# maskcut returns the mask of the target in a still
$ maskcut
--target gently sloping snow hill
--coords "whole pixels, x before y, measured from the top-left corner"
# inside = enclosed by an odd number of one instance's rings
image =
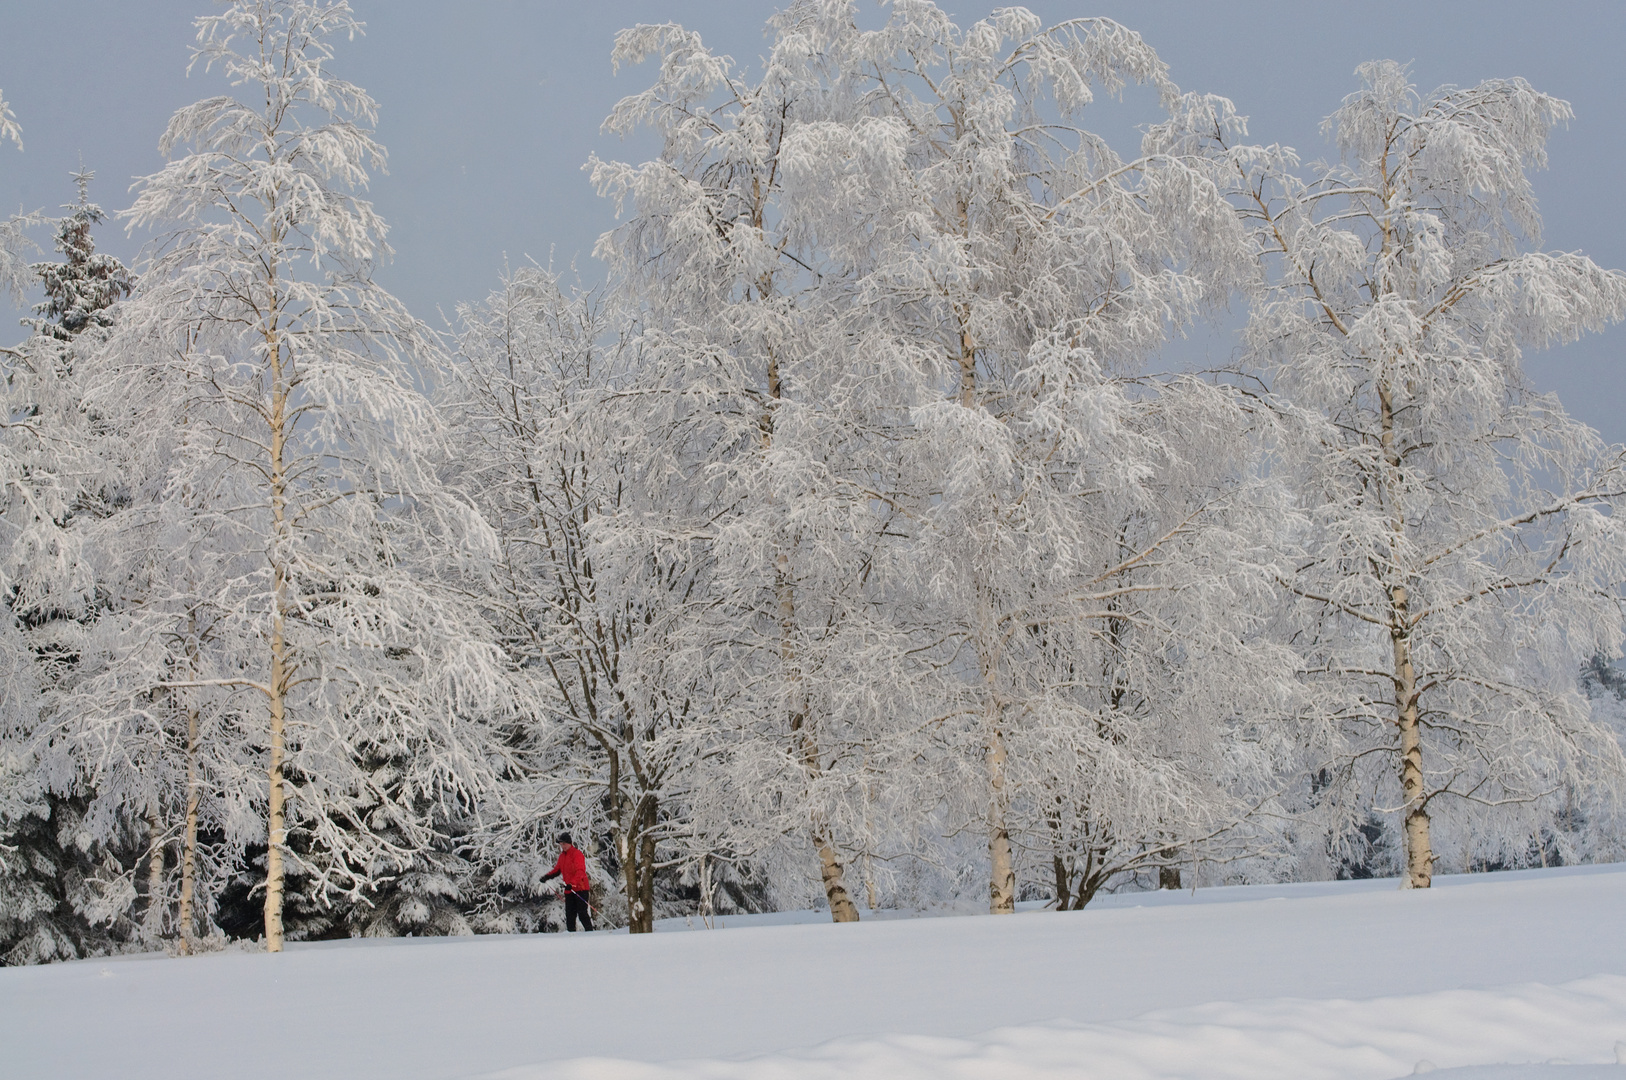
[[[902,1078],[1209,1078],[1365,1080],[1435,1072],[1438,1080],[1626,1080],[1626,949],[1626,866],[1438,878],[1430,892],[1400,892],[1391,880],[1108,896],[1081,913],[1025,912],[1013,917],[878,919],[841,927],[795,915],[723,920],[726,929],[634,937],[612,933],[297,944],[281,955],[224,953],[183,960],[151,956],[0,970],[0,1077],[286,1080],[427,1080],[488,1075],[510,1080]]]

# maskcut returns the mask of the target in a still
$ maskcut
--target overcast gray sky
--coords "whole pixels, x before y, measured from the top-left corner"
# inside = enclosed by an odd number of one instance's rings
[[[580,167],[588,155],[642,159],[651,148],[600,135],[599,124],[617,98],[641,88],[650,72],[635,67],[612,76],[608,56],[614,31],[637,22],[681,21],[738,61],[754,61],[765,50],[762,28],[773,0],[353,0],[368,34],[339,50],[334,70],[366,88],[382,105],[378,134],[390,151],[390,174],[374,180],[373,199],[391,226],[396,259],[377,276],[426,320],[492,288],[504,258],[578,263],[584,278],[603,274],[589,254],[595,237],[614,223],[611,207],[594,196]],[[1355,85],[1353,68],[1369,58],[1409,60],[1421,89],[1515,74],[1573,103],[1578,119],[1552,140],[1550,170],[1537,177],[1549,249],[1582,250],[1607,267],[1626,267],[1626,6],[1609,2],[1367,0],[1363,3],[1033,0],[1027,5],[1049,21],[1086,15],[1108,15],[1139,31],[1159,51],[1182,88],[1225,94],[1248,116],[1254,139],[1295,145],[1307,159],[1328,153],[1318,124]],[[111,211],[127,205],[130,178],[158,169],[157,139],[175,108],[226,89],[216,75],[185,77],[192,18],[211,9],[204,0],[5,0],[0,6],[0,85],[24,129],[25,153],[0,146],[0,209],[54,207],[72,198],[68,175],[80,161],[98,172],[93,197]],[[1533,380],[1614,441],[1626,441],[1626,327],[1527,360]],[[1097,129],[1114,136],[1151,117],[1131,102],[1100,107]],[[142,241],[109,227],[99,237],[103,248],[131,259]],[[966,24],[997,5],[946,0],[944,6]],[[1222,359],[1232,346],[1223,332],[1203,339],[1194,349]],[[18,315],[0,300],[0,341]]]

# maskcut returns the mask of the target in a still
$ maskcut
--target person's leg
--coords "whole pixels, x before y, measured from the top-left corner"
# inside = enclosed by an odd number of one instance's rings
[[[575,931],[578,919],[584,931],[593,931],[593,926],[586,894],[570,890],[566,892],[565,905],[567,928],[571,933]]]

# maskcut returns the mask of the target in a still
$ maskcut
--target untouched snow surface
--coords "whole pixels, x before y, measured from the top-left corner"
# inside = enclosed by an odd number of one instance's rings
[[[1442,1080],[1626,1080],[1626,940],[1626,866],[1436,879],[1436,890],[1406,893],[1383,881],[1116,896],[1081,913],[1028,912],[1011,918],[876,919],[854,926],[797,922],[797,915],[724,920],[726,930],[693,933],[550,935],[296,945],[280,957],[229,952],[189,960],[137,957],[0,971],[0,1077],[187,1079],[195,1077],[428,1080],[477,1076],[516,1080],[801,1080],[815,1078],[1013,1078],[1371,1080],[1425,1073]]]

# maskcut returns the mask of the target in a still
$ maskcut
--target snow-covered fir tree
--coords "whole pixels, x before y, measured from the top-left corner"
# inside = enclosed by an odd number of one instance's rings
[[[37,318],[30,323],[37,334],[68,343],[92,326],[104,329],[113,325],[112,306],[130,294],[134,283],[132,275],[115,256],[96,252],[91,229],[106,220],[102,209],[88,200],[88,186],[95,173],[83,170],[73,175],[78,191],[77,202],[64,208],[71,212],[58,221],[54,245],[63,261],[36,263],[30,269],[45,293],[45,300],[34,308]]]
[[[131,929],[124,898],[140,857],[156,850],[150,821],[101,813],[94,782],[65,763],[55,729],[59,701],[79,676],[84,644],[109,606],[110,590],[85,550],[86,539],[122,498],[126,479],[118,471],[115,424],[90,403],[95,367],[88,359],[106,342],[117,302],[130,291],[134,279],[117,259],[96,253],[90,230],[104,215],[88,198],[89,172],[75,174],[79,197],[57,223],[56,246],[64,261],[34,264],[30,273],[46,294],[28,325],[36,332],[16,349],[4,350],[6,421],[0,455],[7,477],[0,519],[0,577],[5,583],[7,690],[0,752],[7,762],[0,816],[0,859],[0,950],[9,961],[65,958],[111,947]]]

